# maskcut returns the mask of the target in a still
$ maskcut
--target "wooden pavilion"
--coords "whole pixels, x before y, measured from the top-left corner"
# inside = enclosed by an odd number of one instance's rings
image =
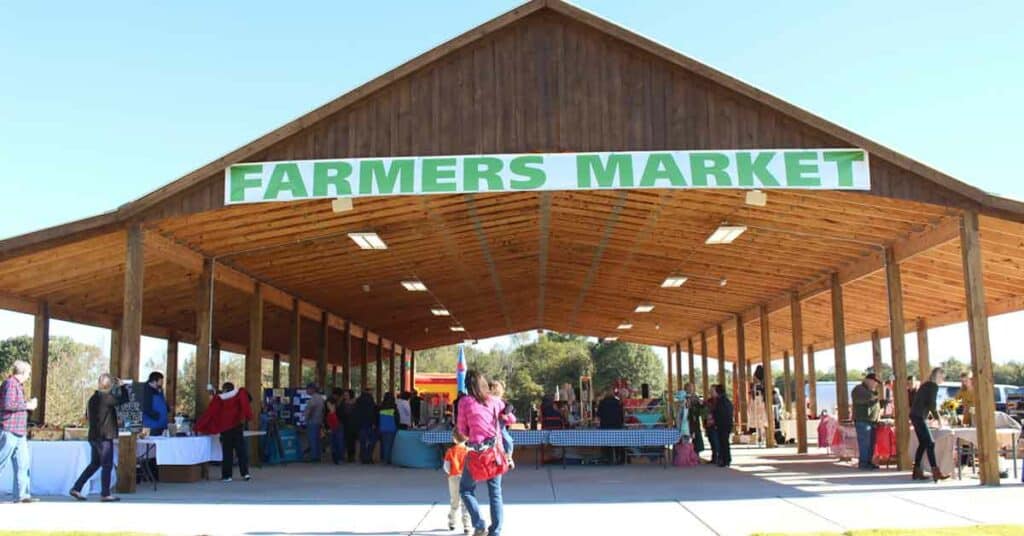
[[[36,316],[33,393],[45,403],[48,321],[53,318],[110,328],[115,336],[110,369],[121,376],[138,378],[141,335],[168,339],[168,393],[175,393],[178,340],[196,344],[196,385],[208,384],[219,348],[246,353],[246,386],[259,391],[262,359],[289,360],[290,376],[273,382],[297,386],[303,360],[315,362],[318,381],[325,385],[330,367],[341,372],[340,384],[349,385],[354,367],[376,367],[376,392],[407,387],[416,349],[541,328],[668,347],[671,382],[681,383],[684,352],[692,374],[695,354],[719,358],[722,379],[729,361],[739,387],[745,390],[751,365],[791,357],[796,385],[803,385],[816,349],[834,348],[842,415],[848,412],[845,346],[872,339],[880,363],[879,337],[891,339],[899,445],[908,440],[905,332],[918,332],[920,370],[929,371],[927,328],[968,321],[977,401],[982,483],[998,484],[992,377],[987,316],[1022,309],[1024,204],[985,193],[621,27],[558,0],[536,0],[495,18],[161,188],[112,212],[0,241],[0,306]],[[764,206],[746,203],[746,191],[732,189],[490,193],[359,198],[350,211],[335,212],[328,200],[224,206],[224,169],[238,162],[374,156],[762,148],[857,147],[870,153],[871,189],[866,192],[772,190]],[[707,245],[704,240],[725,220],[748,230],[729,245]],[[373,230],[388,249],[358,249],[347,233]],[[412,279],[426,284],[427,292],[409,292],[399,283]],[[806,451],[806,421],[798,420],[799,450]],[[672,275],[688,278],[680,287],[662,287]],[[903,448],[899,467],[909,468],[909,454]],[[206,406],[205,391],[198,389],[197,408]],[[634,312],[640,303],[654,305],[649,313]],[[796,406],[803,407],[803,389],[795,389]]]

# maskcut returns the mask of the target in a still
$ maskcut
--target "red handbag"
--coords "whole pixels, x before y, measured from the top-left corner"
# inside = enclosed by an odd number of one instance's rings
[[[474,481],[478,482],[490,480],[509,472],[510,466],[507,455],[504,450],[498,411],[495,411],[496,434],[492,445],[482,450],[471,450],[467,453],[466,462],[466,467]]]

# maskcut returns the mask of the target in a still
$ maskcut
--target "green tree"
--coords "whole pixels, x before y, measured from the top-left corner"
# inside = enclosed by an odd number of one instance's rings
[[[595,391],[599,393],[609,388],[616,379],[623,378],[629,379],[634,387],[639,388],[640,384],[645,383],[649,384],[652,393],[660,393],[665,389],[666,381],[666,373],[661,362],[650,347],[629,343],[616,341],[600,343],[593,348],[593,359],[595,367],[593,378]]]
[[[31,361],[33,337],[27,335],[23,335],[5,339],[0,342],[0,375],[5,376],[10,370],[15,360]]]
[[[106,371],[109,362],[105,358],[103,353],[97,346],[79,343],[67,336],[56,336],[49,339],[49,363],[47,375],[46,418],[47,424],[61,425],[80,424],[84,422],[87,401],[96,388],[98,375]]]
[[[941,365],[944,371],[947,381],[959,381],[961,374],[970,370],[968,365],[960,361],[955,356],[951,356],[941,363]]]

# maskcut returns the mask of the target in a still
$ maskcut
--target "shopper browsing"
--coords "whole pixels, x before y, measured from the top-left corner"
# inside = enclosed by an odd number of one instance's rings
[[[457,431],[453,431],[452,438],[454,445],[447,450],[444,457],[444,469],[447,479],[450,498],[450,508],[448,516],[448,530],[455,530],[458,513],[461,508],[462,514],[462,524],[465,534],[469,535],[473,528],[469,513],[461,498],[460,489],[465,457],[468,451],[466,444],[467,438]]]

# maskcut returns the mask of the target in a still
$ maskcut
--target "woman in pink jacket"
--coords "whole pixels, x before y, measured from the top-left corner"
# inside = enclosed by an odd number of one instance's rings
[[[503,419],[508,425],[514,423],[514,415],[503,412],[505,403],[501,400],[490,395],[488,381],[483,374],[475,370],[469,370],[466,377],[467,396],[463,396],[459,402],[456,428],[464,436],[468,438],[467,445],[468,449],[477,451],[500,447],[501,438],[498,434],[499,419]],[[475,495],[476,483],[468,469],[463,471],[460,489],[462,499],[470,515],[475,532],[473,536],[499,536],[502,525],[503,509],[501,484],[502,476],[498,476],[486,481],[489,498],[491,525],[487,529],[480,513],[480,507]]]

